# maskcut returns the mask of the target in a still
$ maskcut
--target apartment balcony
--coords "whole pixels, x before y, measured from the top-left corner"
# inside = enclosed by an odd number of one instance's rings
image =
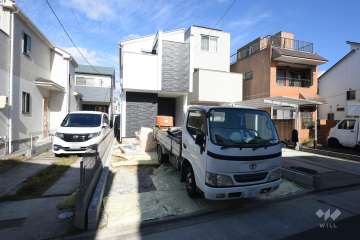
[[[308,88],[312,86],[312,80],[310,79],[297,78],[285,77],[277,77],[276,81],[277,85],[282,86],[295,87],[299,87]]]
[[[227,103],[238,102],[242,101],[242,93],[243,81],[242,74],[230,72],[217,71],[213,70],[202,69],[198,69],[194,72],[193,79],[193,92],[189,96],[191,104],[206,103]]]
[[[313,65],[319,65],[328,61],[318,54],[314,53],[314,48],[313,43],[299,40],[280,37],[271,37],[271,42],[270,42],[272,49],[272,59],[281,62],[285,62],[298,64]]]

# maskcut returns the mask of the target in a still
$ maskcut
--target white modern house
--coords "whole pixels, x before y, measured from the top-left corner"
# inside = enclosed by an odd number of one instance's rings
[[[230,72],[230,34],[221,30],[198,26],[192,26],[187,29],[178,29],[165,32],[159,31],[155,34],[127,40],[120,42],[120,74],[122,90],[122,137],[133,137],[135,132],[142,127],[153,127],[155,123],[155,116],[160,115],[173,116],[175,125],[179,126],[183,123],[187,105],[192,104],[217,104],[236,102],[242,101],[242,74]]]
[[[77,65],[76,61],[69,54],[53,45],[46,37],[16,5],[13,1],[7,0],[0,0],[0,7],[0,118],[0,146],[1,152],[13,152],[28,144],[31,135],[34,139],[46,138],[51,130],[56,129],[69,110],[77,109],[77,103],[79,100],[73,92],[74,70]]]
[[[360,43],[347,41],[347,43],[350,47],[350,51],[323,74],[319,77],[319,94],[321,98],[325,100],[326,103],[320,106],[320,119],[340,120],[346,117],[360,117],[360,78],[359,80],[360,72]]]

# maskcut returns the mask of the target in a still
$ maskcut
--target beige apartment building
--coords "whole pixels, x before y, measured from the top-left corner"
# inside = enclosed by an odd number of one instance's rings
[[[316,133],[315,127],[317,112],[317,105],[321,104],[321,100],[318,95],[318,65],[325,63],[327,60],[314,52],[314,48],[313,43],[304,41],[296,40],[294,34],[289,32],[278,32],[276,34],[258,38],[238,49],[236,55],[231,64],[231,72],[243,73],[243,103],[249,105],[267,109],[277,126],[280,138],[290,140],[291,138],[291,131],[296,128],[299,132],[299,136],[300,142],[315,137]]]

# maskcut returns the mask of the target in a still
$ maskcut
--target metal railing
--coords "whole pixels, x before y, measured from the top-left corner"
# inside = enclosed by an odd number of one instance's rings
[[[237,62],[237,53],[233,53],[230,57],[230,65],[231,65]]]
[[[278,85],[282,86],[297,87],[311,87],[312,85],[312,80],[310,79],[301,79],[297,78],[283,77],[277,77],[276,81]]]
[[[302,52],[313,53],[313,43],[299,40],[286,38],[280,37],[272,37],[271,40],[271,44],[272,46],[281,48],[293,50]]]

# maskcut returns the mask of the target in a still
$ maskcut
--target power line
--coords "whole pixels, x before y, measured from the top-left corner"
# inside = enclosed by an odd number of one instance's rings
[[[75,43],[71,36],[69,32],[68,32],[53,8],[50,3],[49,0],[46,0],[46,2],[51,11],[56,18],[58,22],[67,36],[70,41],[80,55],[83,59],[96,73],[100,74],[96,68],[92,65]]]
[[[232,2],[225,11],[224,13],[218,20],[215,24],[215,27],[222,21],[234,5],[235,4],[237,0],[233,0]]]

